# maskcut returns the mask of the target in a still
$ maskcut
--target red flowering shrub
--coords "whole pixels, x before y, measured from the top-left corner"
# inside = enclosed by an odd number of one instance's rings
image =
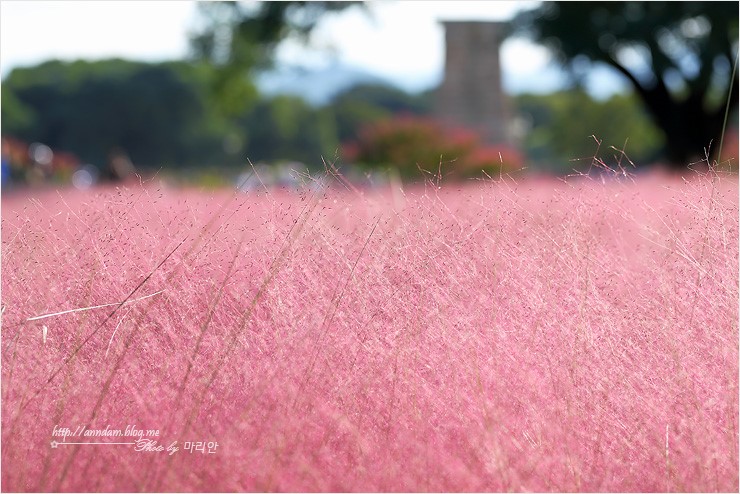
[[[460,127],[449,129],[432,119],[406,116],[369,124],[361,130],[357,140],[346,145],[344,149],[346,157],[364,166],[396,168],[404,178],[419,178],[422,169],[436,174],[441,168],[442,176],[453,176],[458,178],[479,174],[483,171],[497,173],[503,169],[508,170],[519,168],[523,162],[523,157],[517,150],[505,145],[490,146],[482,143],[479,136],[472,130]]]

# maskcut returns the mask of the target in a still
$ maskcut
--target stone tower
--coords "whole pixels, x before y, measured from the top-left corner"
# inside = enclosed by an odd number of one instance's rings
[[[446,42],[446,56],[443,82],[437,92],[435,104],[435,115],[442,121],[452,125],[461,125],[479,132],[484,142],[491,144],[509,143],[509,111],[506,98],[502,89],[499,50],[506,23],[483,21],[445,21],[444,25]]]

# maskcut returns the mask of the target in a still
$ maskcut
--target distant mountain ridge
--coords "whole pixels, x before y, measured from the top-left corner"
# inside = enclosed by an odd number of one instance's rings
[[[301,97],[311,104],[317,106],[328,104],[334,96],[356,85],[362,84],[385,85],[399,87],[392,82],[382,78],[361,69],[346,65],[334,64],[322,69],[312,69],[293,66],[281,67],[262,73],[256,77],[256,84],[261,93],[268,96],[287,94]]]
[[[377,75],[358,67],[339,63],[335,63],[324,68],[311,68],[296,66],[282,66],[264,72],[256,77],[256,84],[261,93],[267,96],[272,96],[284,94],[298,96],[315,106],[320,106],[330,103],[334,96],[356,85],[364,84],[385,85],[403,90],[411,94],[415,94],[435,87],[441,82],[433,77],[394,81]],[[557,66],[552,65],[538,72],[536,78],[530,74],[502,73],[504,91],[510,95],[526,93],[542,94],[561,90],[570,86],[565,71]],[[604,66],[596,66],[585,80],[587,91],[596,99],[605,99],[614,94],[629,92],[630,88],[623,78]]]

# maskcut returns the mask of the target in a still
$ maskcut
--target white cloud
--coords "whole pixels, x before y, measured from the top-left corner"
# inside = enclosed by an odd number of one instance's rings
[[[195,6],[193,2],[165,1],[62,1],[27,2],[23,1],[1,1],[0,6],[0,71],[5,75],[13,66],[34,64],[52,58],[68,59],[120,57],[147,60],[159,60],[179,58],[187,53],[186,29],[193,20]]]

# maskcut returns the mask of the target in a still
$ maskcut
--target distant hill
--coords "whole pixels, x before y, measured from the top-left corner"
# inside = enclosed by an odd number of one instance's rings
[[[334,96],[353,86],[361,84],[386,85],[394,87],[399,87],[387,80],[355,67],[339,64],[335,64],[321,69],[309,69],[301,67],[281,67],[261,73],[256,79],[257,86],[262,94],[270,96],[284,94],[300,96],[313,105],[319,106],[329,103]]]
[[[261,93],[269,96],[283,94],[300,96],[312,105],[319,106],[329,103],[335,95],[353,86],[362,84],[391,86],[414,94],[435,87],[438,83],[432,78],[395,81],[378,76],[358,67],[336,63],[328,67],[320,69],[300,67],[280,67],[264,72],[256,78],[256,82]],[[504,91],[511,95],[526,93],[545,94],[561,90],[569,86],[566,74],[559,66],[551,65],[538,72],[535,78],[532,74],[506,72],[502,74]],[[587,90],[591,96],[601,100],[617,93],[628,93],[630,89],[625,80],[606,67],[597,65],[585,79]],[[408,91],[412,88],[421,88],[415,91]]]

